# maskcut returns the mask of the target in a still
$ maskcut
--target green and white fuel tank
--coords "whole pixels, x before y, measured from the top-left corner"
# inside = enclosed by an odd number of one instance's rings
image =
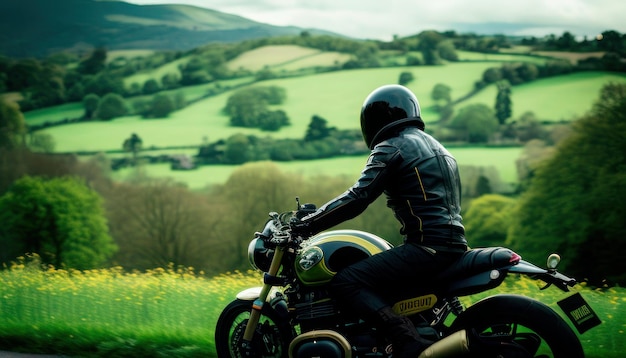
[[[302,249],[296,258],[296,273],[299,279],[305,284],[313,286],[328,283],[339,270],[356,262],[381,252],[388,250],[393,247],[389,242],[371,233],[355,230],[334,230],[320,233],[306,241]]]

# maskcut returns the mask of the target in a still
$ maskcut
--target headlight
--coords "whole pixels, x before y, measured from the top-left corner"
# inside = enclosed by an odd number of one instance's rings
[[[322,260],[323,256],[323,252],[319,247],[315,246],[311,246],[303,251],[301,255],[300,254],[300,259],[298,263],[301,269],[305,271],[309,270],[316,265]]]
[[[266,272],[268,271],[274,254],[274,250],[269,249],[265,246],[265,242],[259,238],[254,238],[250,243],[248,249],[248,255],[249,261],[253,268]]]

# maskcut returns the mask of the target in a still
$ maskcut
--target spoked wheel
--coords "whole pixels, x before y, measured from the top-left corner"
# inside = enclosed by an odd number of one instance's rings
[[[584,353],[578,338],[567,323],[554,311],[543,303],[523,296],[509,295],[497,295],[485,299],[472,306],[457,318],[451,328],[455,331],[464,328],[468,334],[470,350],[474,357],[528,358],[584,358]]]
[[[234,358],[243,357],[241,350],[243,337],[252,307],[252,301],[236,300],[228,305],[222,312],[217,322],[215,334],[215,343],[218,358]],[[254,335],[252,343],[255,358],[284,358],[288,356],[288,347],[294,335],[293,331],[286,322],[282,322],[272,314],[262,315]]]

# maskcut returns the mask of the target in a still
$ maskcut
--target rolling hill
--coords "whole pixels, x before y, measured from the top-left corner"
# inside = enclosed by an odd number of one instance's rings
[[[274,26],[253,21],[239,16],[187,5],[135,5],[120,1],[76,0],[9,0],[0,2],[0,54],[12,57],[40,57],[64,50],[83,52],[88,51],[92,48],[102,46],[110,50],[133,49],[166,50],[189,50],[208,43],[217,42],[233,42],[257,38],[298,34],[305,30],[313,34],[331,33],[320,30]]]

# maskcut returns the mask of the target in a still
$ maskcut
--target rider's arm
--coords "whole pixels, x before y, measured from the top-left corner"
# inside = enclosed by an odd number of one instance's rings
[[[359,215],[377,198],[383,193],[387,179],[395,160],[399,155],[397,148],[382,143],[373,149],[369,157],[366,165],[356,183],[344,193],[333,199],[322,206],[318,210],[311,214],[302,218],[300,233],[311,235],[329,228]]]

